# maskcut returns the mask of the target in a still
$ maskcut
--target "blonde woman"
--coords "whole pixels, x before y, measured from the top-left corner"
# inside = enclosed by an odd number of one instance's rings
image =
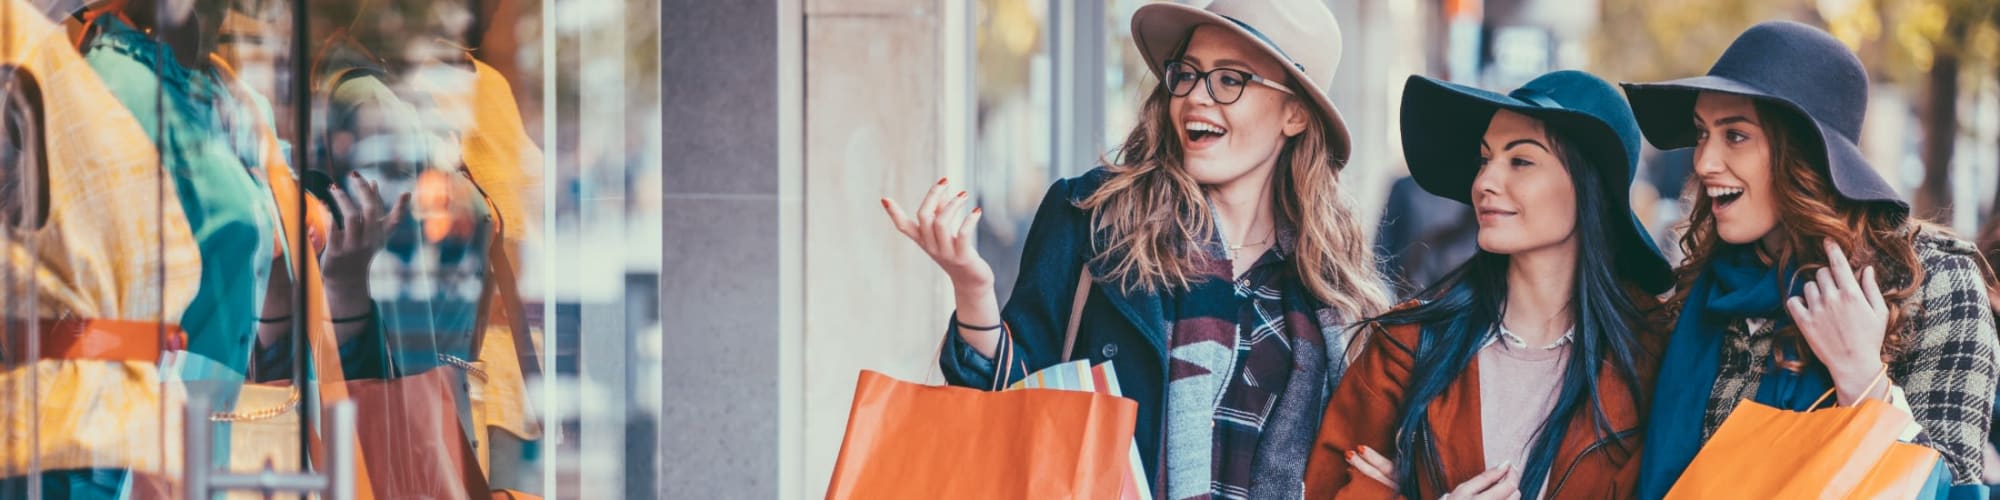
[[[957,302],[941,364],[949,382],[985,388],[996,374],[995,357],[1007,348],[1020,363],[1007,367],[1015,378],[1071,357],[1096,363],[1115,360],[1120,386],[1140,407],[1135,437],[1150,483],[1164,498],[1298,498],[1303,472],[1330,389],[1345,369],[1345,323],[1383,311],[1386,300],[1369,247],[1339,190],[1338,175],[1349,153],[1348,133],[1325,92],[1339,59],[1340,35],[1334,16],[1317,0],[1218,0],[1203,10],[1172,4],[1147,5],[1133,14],[1133,37],[1161,82],[1146,99],[1139,122],[1108,166],[1053,184],[1037,212],[1022,255],[1023,268],[1006,310],[997,307],[993,271],[970,242],[980,210],[966,211],[967,196],[940,179],[910,214],[888,199],[882,201],[896,227],[923,248],[952,279]],[[1084,275],[1093,280],[1078,318],[1069,317]],[[1062,345],[1073,319],[1079,328],[1073,345]]]

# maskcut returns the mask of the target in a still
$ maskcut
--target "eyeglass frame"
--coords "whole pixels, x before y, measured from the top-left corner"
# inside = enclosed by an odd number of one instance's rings
[[[1195,75],[1196,81],[1204,86],[1212,100],[1218,104],[1228,105],[1239,101],[1244,93],[1239,92],[1233,98],[1226,101],[1218,96],[1211,76],[1221,72],[1233,72],[1245,76],[1248,81],[1262,84],[1270,88],[1293,96],[1297,95],[1294,91],[1281,84],[1272,81],[1260,75],[1241,69],[1221,67],[1205,70],[1199,70],[1192,64],[1182,59],[1175,59],[1163,64],[1164,85],[1171,97],[1186,97],[1192,95],[1194,91],[1193,85],[1185,92],[1175,92],[1175,85],[1173,81],[1176,66],[1184,66]]]

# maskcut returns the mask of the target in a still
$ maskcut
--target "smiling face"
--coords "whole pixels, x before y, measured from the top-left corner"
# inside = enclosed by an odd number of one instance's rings
[[[1493,116],[1480,145],[1480,168],[1472,187],[1471,200],[1477,212],[1479,246],[1487,252],[1510,255],[1562,245],[1573,241],[1577,222],[1577,196],[1567,169],[1540,121],[1518,113],[1502,110]]]
[[[1257,44],[1215,26],[1200,26],[1193,31],[1185,54],[1178,60],[1181,71],[1168,71],[1166,85],[1194,85],[1188,95],[1172,98],[1168,109],[1183,151],[1183,167],[1201,185],[1223,185],[1272,168],[1287,139],[1304,131],[1312,116],[1301,99],[1264,83],[1237,78],[1246,73],[1284,85],[1288,78],[1280,62],[1263,52]],[[1216,97],[1236,96],[1234,101],[1223,105]],[[1198,72],[1210,72],[1205,79],[1195,77]]]
[[[1697,203],[1709,202],[1719,238],[1733,244],[1745,244],[1776,236],[1780,215],[1774,177],[1771,142],[1753,100],[1745,96],[1703,91],[1697,98],[1694,117],[1698,143],[1694,152],[1694,173],[1700,182]]]

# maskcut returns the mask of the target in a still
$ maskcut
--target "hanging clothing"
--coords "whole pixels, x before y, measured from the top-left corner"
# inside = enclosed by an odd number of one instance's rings
[[[182,333],[207,271],[193,222],[183,212],[190,196],[167,170],[146,129],[122,101],[130,97],[100,75],[99,62],[78,54],[61,28],[37,14],[0,16],[0,60],[19,69],[16,82],[32,80],[39,91],[41,166],[46,172],[47,221],[38,226],[0,226],[0,335],[14,341],[0,348],[0,451],[0,494],[25,488],[25,474],[42,471],[44,491],[85,498],[161,490],[161,478],[179,475],[178,429],[183,390],[162,365],[162,352],[186,347],[194,335]],[[38,359],[29,359],[24,343],[29,330],[41,331]],[[22,0],[6,0],[8,12],[34,13],[40,10]],[[30,459],[38,461],[37,471],[27,470]]]
[[[472,420],[483,466],[487,466],[495,488],[514,486],[508,469],[536,467],[528,462],[534,451],[523,442],[541,438],[541,425],[526,397],[525,374],[538,371],[539,335],[529,329],[520,313],[519,291],[498,276],[519,274],[519,258],[499,255],[519,256],[523,243],[539,233],[538,213],[523,209],[528,198],[539,194],[542,152],[528,135],[510,86],[503,76],[481,60],[467,56],[471,72],[460,66],[438,63],[427,65],[406,81],[411,88],[425,95],[434,112],[426,113],[452,134],[447,149],[455,150],[470,180],[491,205],[491,218],[500,235],[487,246],[488,287],[482,293],[484,331],[473,363],[481,368],[482,375],[471,380]],[[502,457],[507,450],[522,452]],[[488,433],[489,428],[505,433]]]

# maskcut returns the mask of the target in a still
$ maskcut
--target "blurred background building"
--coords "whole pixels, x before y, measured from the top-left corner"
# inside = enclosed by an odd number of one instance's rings
[[[1143,92],[1156,84],[1129,40],[1129,19],[1140,0],[666,0],[663,6],[665,245],[662,255],[664,491],[693,496],[807,498],[821,496],[834,463],[859,369],[938,383],[934,359],[952,305],[944,277],[921,251],[892,229],[876,200],[884,195],[911,203],[941,176],[968,187],[986,213],[978,236],[981,253],[995,265],[1003,304],[1020,267],[1019,252],[1033,212],[1050,182],[1092,168],[1131,129]],[[1860,53],[1874,81],[1863,150],[1926,216],[1974,239],[1991,216],[2000,176],[2000,10],[1992,0],[1330,0],[1346,39],[1332,97],[1349,121],[1356,147],[1341,182],[1371,227],[1385,265],[1403,293],[1424,285],[1472,252],[1467,208],[1423,193],[1405,180],[1397,115],[1403,80],[1415,73],[1496,89],[1510,89],[1548,70],[1581,68],[1613,81],[1653,81],[1701,74],[1737,33],[1757,22],[1786,18],[1825,27]],[[1687,153],[1648,151],[1634,199],[1657,240],[1670,247],[1690,160]]]

